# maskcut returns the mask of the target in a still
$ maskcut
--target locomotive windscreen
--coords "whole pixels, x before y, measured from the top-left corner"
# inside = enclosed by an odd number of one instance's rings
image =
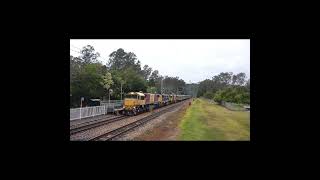
[[[125,98],[132,99],[137,99],[137,95],[126,95]]]

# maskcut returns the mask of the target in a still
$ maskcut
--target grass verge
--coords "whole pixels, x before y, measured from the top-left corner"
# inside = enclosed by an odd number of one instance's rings
[[[179,140],[229,140],[250,140],[250,112],[231,111],[221,106],[210,103],[206,100],[202,99],[197,99],[193,101],[191,106],[186,112],[179,125],[180,130]]]

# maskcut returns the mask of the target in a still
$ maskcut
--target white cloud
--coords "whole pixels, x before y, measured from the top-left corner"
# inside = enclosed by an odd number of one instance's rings
[[[110,53],[122,47],[127,52],[134,52],[140,61],[141,61],[142,67],[147,63],[153,70],[158,69],[161,75],[177,76],[188,82],[198,82],[207,78],[211,79],[215,75],[221,72],[235,72],[233,73],[245,72],[248,77],[250,76],[250,40],[171,40],[167,39],[163,40],[100,40],[70,40],[71,45],[81,48],[86,45],[90,44],[99,52],[104,59],[108,60]],[[77,55],[72,51],[70,51],[71,55]],[[103,61],[104,65],[107,61]]]

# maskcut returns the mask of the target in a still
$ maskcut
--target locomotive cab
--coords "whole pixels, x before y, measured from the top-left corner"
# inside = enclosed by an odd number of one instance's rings
[[[135,115],[141,111],[143,111],[143,110],[145,103],[145,95],[143,93],[135,92],[130,92],[125,96],[124,103],[124,113],[127,114],[133,114]]]

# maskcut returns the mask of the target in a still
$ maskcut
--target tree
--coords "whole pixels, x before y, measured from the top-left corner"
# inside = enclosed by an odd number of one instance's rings
[[[249,92],[250,92],[250,79],[247,79],[249,80],[245,83],[247,84],[245,85]]]
[[[115,84],[114,83],[112,79],[112,77],[111,73],[107,72],[109,73],[106,73],[106,74],[102,76],[102,81],[100,82],[103,87],[106,91],[107,92],[108,92],[110,98],[110,94],[109,93],[111,92],[107,91],[110,89],[111,85]]]
[[[126,92],[128,92],[135,91],[133,92],[141,91],[146,92],[147,88],[147,84],[143,77],[136,73],[134,69],[133,68],[129,68],[124,71],[126,79],[125,78],[126,84],[125,89],[126,87]]]
[[[233,73],[231,72],[227,73],[229,72],[222,73],[224,72],[220,73],[220,74],[213,77],[213,79],[214,83],[219,84],[221,86],[225,87],[231,84],[233,75]]]
[[[232,85],[240,85],[240,86],[244,85],[245,81],[246,75],[245,73],[238,73],[237,75],[233,75],[232,80]]]
[[[107,72],[107,68],[99,62],[94,62],[95,57],[90,55],[89,51],[94,49],[89,47],[86,49],[89,49],[84,57],[89,57],[85,60],[80,57],[76,57],[70,56],[70,103],[71,107],[79,107],[80,103],[80,98],[82,97],[86,98],[84,103],[88,103],[91,98],[99,98],[105,94],[104,88],[101,84],[102,78]],[[90,52],[94,53],[93,51]]]
[[[121,97],[121,85],[122,87],[122,91],[124,94],[125,90],[125,84],[127,84],[126,80],[126,76],[123,71],[111,71],[114,84],[113,84],[111,88],[113,89],[113,93],[112,97],[115,99],[120,99]]]
[[[220,90],[216,92],[213,99],[214,99],[215,102],[221,103],[223,99],[222,96],[223,91],[221,90]]]
[[[147,90],[148,93],[157,93],[157,91],[156,87],[148,87]]]
[[[216,88],[215,86],[215,82],[213,80],[207,79],[205,80],[200,82],[199,84],[198,93],[198,97],[202,96],[208,91],[210,91],[214,93],[218,86]]]
[[[97,58],[101,56],[100,55],[97,51],[96,53],[95,50],[92,45],[88,45],[84,47],[82,47],[84,48],[80,51],[82,55],[80,56],[84,63],[88,64],[89,63],[98,63]]]
[[[203,96],[207,98],[213,98],[215,101],[219,102],[223,101],[239,103],[246,103],[250,102],[250,80],[248,80],[245,86],[243,86],[246,81],[245,80],[246,77],[245,73],[239,73],[235,75],[234,76],[232,72],[223,72],[219,74],[214,76],[211,80],[207,79],[199,83],[198,94],[198,96]]]
[[[160,77],[159,72],[158,70],[154,70],[151,75],[150,78],[150,80],[154,80],[159,78]]]
[[[238,80],[237,76],[238,77],[237,75],[233,75],[232,80],[232,85],[236,85]]]
[[[184,80],[178,78],[180,77],[173,77],[165,76],[163,80],[163,85],[164,93],[168,93],[169,94],[173,93],[177,93],[180,88],[182,90],[185,91],[186,83],[185,84]]]
[[[146,81],[147,79],[148,81],[150,74],[151,76],[152,68],[147,65],[146,64],[143,68],[142,73],[143,71],[143,76]]]
[[[70,56],[70,84],[74,81],[79,74],[81,70],[82,66],[81,61],[79,59],[72,56]]]
[[[122,89],[124,93],[130,92],[133,91],[141,91],[146,92],[147,88],[147,83],[141,75],[134,70],[134,67],[129,67],[131,68],[127,68],[120,71],[116,70],[112,70],[111,73],[113,77],[114,83],[111,88],[114,90],[113,96],[111,97],[118,99],[120,99],[121,95],[121,82],[122,84]]]
[[[246,88],[241,86],[236,86],[238,87],[229,87],[225,89],[222,89],[215,93],[214,97],[213,98],[215,101],[221,103],[222,101],[238,103],[243,104],[249,104],[250,102],[250,95]]]
[[[214,93],[212,92],[208,92],[210,91],[206,92],[203,96],[206,98],[211,99],[214,97]]]
[[[154,70],[150,76],[149,79],[149,86],[156,86],[156,84],[160,78],[159,71],[158,70]]]
[[[85,103],[88,103],[89,99],[92,98],[99,98],[105,94],[104,90],[103,85],[101,85],[102,78],[102,74],[97,73],[101,72],[103,67],[100,63],[96,63],[94,64],[86,64],[82,66],[79,72],[70,83],[72,84],[70,84],[72,91],[72,106],[79,106],[80,102],[80,98],[83,97],[85,98]]]
[[[149,67],[147,67],[143,70],[141,70],[141,62],[138,60],[136,55],[132,52],[126,52],[121,48],[120,48],[110,54],[109,56],[108,67],[113,77],[114,83],[111,88],[114,90],[113,97],[114,98],[120,99],[121,95],[121,84],[123,92],[138,91],[143,91],[145,92],[147,88],[147,82],[145,77],[149,76],[148,75]],[[150,70],[151,72],[151,67]]]
[[[141,63],[139,59],[135,65],[134,63],[134,68],[136,72],[143,76],[143,71],[141,69]],[[135,55],[134,54],[134,56],[135,56]]]
[[[113,82],[111,73],[106,73],[106,74],[102,76],[102,81],[100,82],[104,89],[108,90],[111,86],[111,85],[115,83]]]
[[[123,68],[124,66],[124,58],[126,55],[125,51],[121,48],[120,48],[116,51],[112,52],[109,56],[108,66],[109,66],[111,70],[119,70]]]
[[[109,56],[110,57],[108,63],[109,68],[112,70],[122,70],[130,68],[130,67],[134,69],[133,70],[141,75],[142,75],[141,66],[141,64],[139,60],[137,60],[137,56],[134,53],[130,52],[129,53],[125,52],[122,48],[120,48],[116,51],[112,52]]]

